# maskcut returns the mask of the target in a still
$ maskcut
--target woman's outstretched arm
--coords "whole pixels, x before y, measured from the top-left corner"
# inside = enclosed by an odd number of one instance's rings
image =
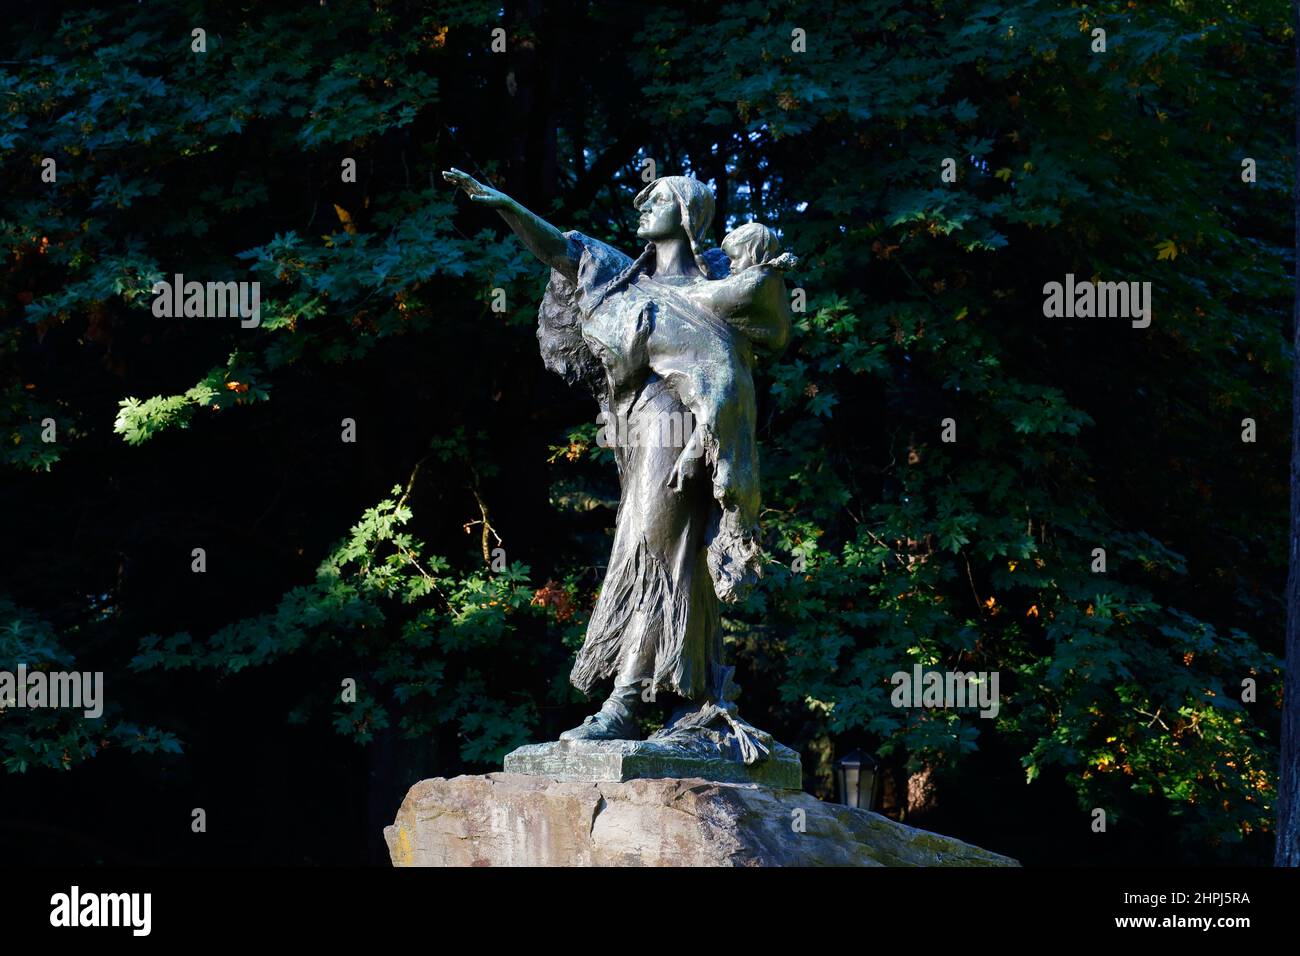
[[[546,265],[560,272],[571,280],[576,280],[578,263],[571,245],[561,231],[500,191],[482,184],[458,169],[453,168],[443,172],[444,179],[463,189],[472,201],[486,205],[497,210],[510,227],[532,253]]]

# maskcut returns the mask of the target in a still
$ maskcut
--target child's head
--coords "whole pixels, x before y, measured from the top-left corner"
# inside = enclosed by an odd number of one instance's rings
[[[727,255],[730,261],[730,271],[734,274],[752,266],[766,263],[780,252],[780,243],[773,231],[760,223],[750,222],[728,233],[721,244],[722,251]]]

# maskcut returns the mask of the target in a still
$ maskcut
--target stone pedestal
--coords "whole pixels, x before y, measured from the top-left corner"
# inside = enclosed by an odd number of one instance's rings
[[[622,782],[569,782],[518,773],[423,780],[410,789],[394,822],[384,833],[394,866],[1016,866],[1014,860],[950,838],[905,826],[873,813],[823,802],[801,791],[692,779],[634,779]]]
[[[701,779],[725,783],[753,783],[777,789],[799,790],[802,786],[801,764],[798,753],[773,741],[770,754],[751,765],[697,747],[694,754],[679,746],[665,744],[652,740],[571,741],[563,740],[520,747],[505,757],[504,770],[508,773],[520,773],[569,782],[621,782],[646,778]]]

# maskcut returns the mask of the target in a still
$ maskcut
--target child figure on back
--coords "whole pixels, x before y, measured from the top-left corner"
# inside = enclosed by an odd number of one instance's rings
[[[742,332],[766,357],[774,357],[784,349],[789,335],[788,308],[785,285],[781,274],[797,264],[797,258],[789,253],[781,253],[779,240],[771,229],[757,222],[750,222],[731,231],[723,240],[721,249],[729,261],[730,276],[703,285],[701,300],[714,314]],[[785,322],[772,322],[774,313],[787,317]],[[775,307],[778,302],[785,308]]]

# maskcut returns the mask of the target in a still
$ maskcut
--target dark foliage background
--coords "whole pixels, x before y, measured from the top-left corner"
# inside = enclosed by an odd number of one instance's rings
[[[831,759],[861,745],[886,763],[885,812],[1035,863],[1268,862],[1275,800],[1286,500],[1292,33],[1282,1],[729,3],[243,3],[29,4],[0,21],[0,458],[0,665],[104,670],[110,709],[100,722],[41,711],[0,710],[0,846],[10,862],[384,862],[380,831],[417,778],[496,770],[505,751],[571,727],[589,710],[565,681],[602,573],[618,493],[613,465],[595,444],[594,403],[542,370],[532,326],[545,275],[491,213],[467,206],[435,173],[454,165],[493,182],[553,222],[635,249],[630,202],[649,158],[659,174],[691,172],[717,188],[715,237],[753,217],[774,226],[803,261],[790,280],[808,295],[791,350],[760,381],[768,576],[727,622],[748,718],[803,752],[809,790],[831,798]],[[913,666],[1000,672],[999,717],[891,707],[888,675]],[[1153,283],[1154,323],[1044,319],[1041,289],[1066,275]],[[262,282],[262,324],[152,316],[152,282],[179,272],[191,278]],[[940,181],[943,158],[957,159],[958,182]],[[1107,833],[1090,832],[1095,807],[1108,810]],[[957,442],[940,441],[942,419],[956,419]],[[57,183],[41,182],[43,158],[57,161]],[[490,309],[493,288],[506,290],[507,314]],[[207,833],[190,832],[196,807],[207,811]]]

